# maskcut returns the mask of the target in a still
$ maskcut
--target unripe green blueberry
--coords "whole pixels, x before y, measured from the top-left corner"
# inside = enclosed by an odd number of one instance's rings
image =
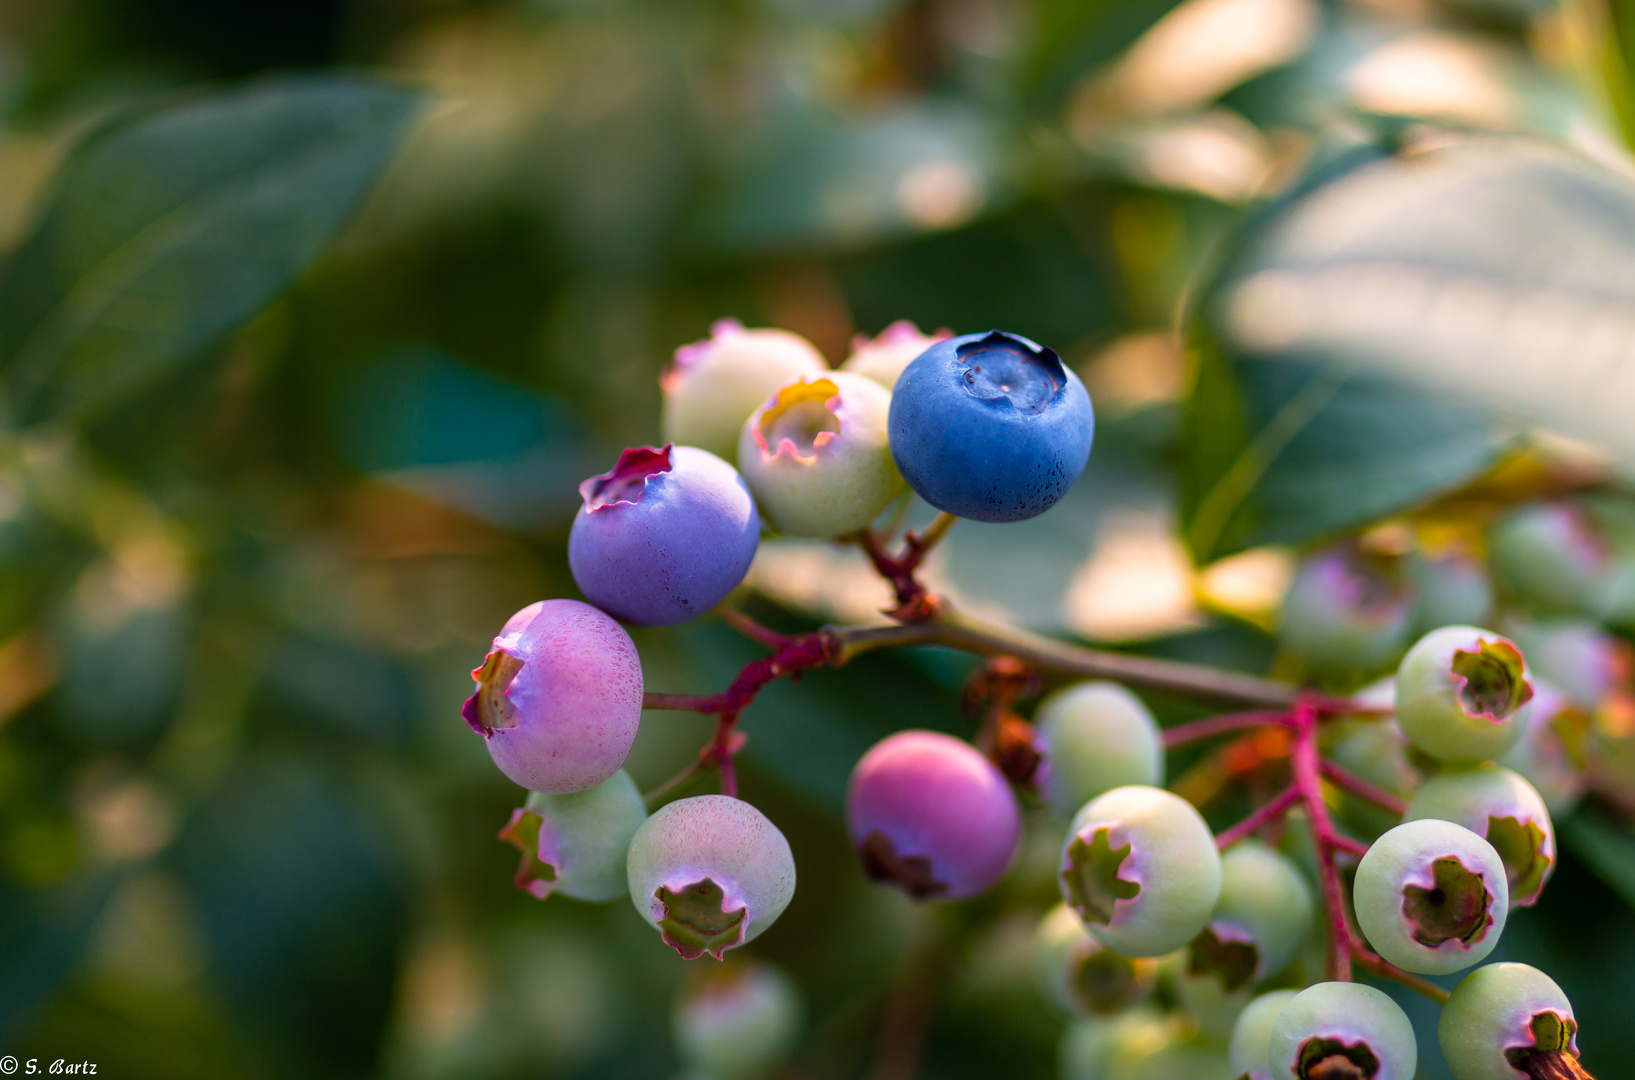
[[[1414,600],[1408,590],[1350,547],[1341,547],[1319,552],[1300,564],[1283,603],[1279,639],[1284,649],[1317,668],[1331,670],[1372,670],[1391,659],[1402,646],[1410,629]]]
[[[514,884],[542,900],[556,891],[575,899],[597,902],[613,900],[627,891],[626,855],[632,838],[647,816],[643,798],[628,774],[621,770],[593,789],[573,794],[529,793],[524,807],[515,811],[499,838],[515,845],[523,854]]]
[[[1282,971],[1294,958],[1312,926],[1315,904],[1304,878],[1288,859],[1254,840],[1237,842],[1221,859],[1221,885],[1219,898],[1207,926],[1187,947],[1186,972],[1192,976],[1212,976],[1228,994]]]
[[[1417,1046],[1410,1021],[1399,1006],[1378,989],[1359,983],[1324,982],[1308,987],[1283,1006],[1272,1027],[1268,1043],[1270,1074],[1277,1080],[1414,1080],[1417,1066]]]
[[[1396,719],[1405,736],[1416,747],[1443,762],[1472,763],[1496,759],[1512,747],[1522,734],[1534,689],[1523,655],[1512,642],[1490,631],[1468,626],[1445,627],[1424,636],[1410,649],[1400,665],[1396,680]]]
[[[1063,817],[1070,817],[1088,801],[1116,787],[1131,785],[1162,786],[1165,762],[1162,734],[1146,705],[1125,687],[1111,682],[1085,682],[1058,690],[1043,701],[1034,715],[1035,739],[1042,758],[1034,779],[1047,800]]]
[[[1274,1080],[1270,1068],[1269,1044],[1273,1028],[1283,1008],[1299,994],[1297,990],[1279,990],[1256,997],[1239,1015],[1230,1037],[1229,1054],[1233,1074],[1241,1080]]]
[[[1526,778],[1535,787],[1552,815],[1562,818],[1576,809],[1587,789],[1587,777],[1583,767],[1585,746],[1591,736],[1592,720],[1575,702],[1542,680],[1535,681],[1535,697],[1530,706],[1530,715],[1521,739],[1498,762]]]
[[[1238,1018],[1253,998],[1253,990],[1246,984],[1231,990],[1226,990],[1216,972],[1210,971],[1195,973],[1190,970],[1190,949],[1184,949],[1160,960],[1159,981],[1160,989],[1168,991],[1192,1025],[1206,1036],[1219,1040],[1228,1040]]]
[[[1552,1075],[1568,1076],[1568,1072],[1524,1072],[1525,1066],[1544,1054],[1577,1059],[1576,1024],[1572,1006],[1558,985],[1541,971],[1521,963],[1497,963],[1478,968],[1463,979],[1444,1006],[1438,1026],[1438,1037],[1445,1062],[1457,1080],[1516,1080],[1523,1076]]]
[[[1041,920],[1034,937],[1034,963],[1037,982],[1045,998],[1069,1014],[1108,1015],[1120,1011],[1150,995],[1156,983],[1157,963],[1150,959],[1125,957],[1111,950],[1090,935],[1077,915],[1063,903],[1050,910]]]
[[[1598,613],[1617,570],[1614,548],[1600,527],[1579,503],[1565,502],[1525,504],[1497,523],[1489,533],[1489,563],[1500,582],[1519,598],[1547,609]]]
[[[1447,771],[1427,780],[1408,805],[1405,821],[1432,818],[1458,823],[1489,842],[1498,853],[1506,869],[1510,903],[1514,908],[1534,905],[1555,866],[1556,842],[1550,815],[1541,796],[1531,784],[1511,770],[1493,765]]]
[[[742,425],[737,462],[764,518],[785,535],[827,538],[854,532],[867,526],[903,489],[904,483],[891,454],[886,425],[891,393],[864,376],[842,371],[786,383],[763,402]]]
[[[1153,1007],[1137,1007],[1114,1016],[1081,1020],[1071,1025],[1065,1033],[1059,1048],[1059,1074],[1063,1080],[1126,1080],[1140,1064],[1178,1042],[1179,1033],[1174,1022]]]
[[[721,319],[711,325],[711,338],[676,349],[674,361],[660,381],[664,396],[662,423],[665,441],[704,449],[730,463],[735,462],[743,422],[775,389],[801,377],[822,375],[829,366],[815,347],[798,335],[778,329],[746,329],[735,319]]]
[[[1406,970],[1423,974],[1447,974],[1477,964],[1491,952],[1503,931],[1508,910],[1508,888],[1505,867],[1491,844],[1462,826],[1442,820],[1424,819],[1398,825],[1373,843],[1358,864],[1352,893],[1359,927],[1379,956]]]
[[[1078,914],[1095,937],[1119,953],[1135,957],[1159,957],[1182,946],[1205,928],[1221,892],[1221,864],[1212,835],[1197,810],[1174,794],[1149,786],[1124,786],[1104,793],[1081,809],[1071,823],[1060,861],[1060,883],[1064,899]]]
[[[629,892],[638,911],[684,959],[695,959],[707,953],[719,960],[726,951],[754,939],[778,917],[793,896],[797,876],[787,839],[761,812],[748,803],[725,795],[705,795],[677,800],[660,808],[645,821],[631,841],[627,860]]]
[[[1413,552],[1406,561],[1407,575],[1415,595],[1414,624],[1424,632],[1447,625],[1481,624],[1491,614],[1494,601],[1493,590],[1482,563],[1472,556],[1456,550],[1435,557],[1423,552]]]
[[[892,390],[904,369],[931,345],[952,336],[950,331],[940,330],[932,334],[923,334],[911,320],[897,320],[871,339],[859,334],[854,340],[852,353],[841,366],[841,370],[865,376],[875,381],[888,390]]]
[[[802,1011],[799,993],[789,978],[776,968],[763,963],[736,963],[723,968],[678,999],[672,1020],[673,1033],[681,1057],[688,1066],[715,1080],[730,1080],[765,1075],[788,1056],[799,1035]]]

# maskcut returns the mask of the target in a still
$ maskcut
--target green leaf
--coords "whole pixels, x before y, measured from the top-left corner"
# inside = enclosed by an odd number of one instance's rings
[[[1298,542],[1384,517],[1464,481],[1492,464],[1528,412],[1489,370],[1496,328],[1507,314],[1502,303],[1478,317],[1460,302],[1499,296],[1519,274],[1545,280],[1586,241],[1587,219],[1565,233],[1546,227],[1565,218],[1590,216],[1588,208],[1564,209],[1584,188],[1549,195],[1536,184],[1518,189],[1553,209],[1531,211],[1516,192],[1473,191],[1458,176],[1438,175],[1437,164],[1351,154],[1337,174],[1269,209],[1242,231],[1220,274],[1200,293],[1191,324],[1195,377],[1186,410],[1181,466],[1182,533],[1200,562],[1260,544]],[[1487,180],[1508,161],[1502,153],[1464,180]],[[1616,242],[1629,252],[1627,272],[1635,276],[1635,245]],[[1553,374],[1535,364],[1534,385]]]
[[[1177,5],[1179,0],[1043,0],[1035,7],[1033,43],[1023,63],[1024,81],[1030,97],[1040,107],[1058,104],[1087,70],[1111,61]]]
[[[286,289],[320,256],[378,177],[422,99],[408,91],[355,79],[329,77],[270,82],[123,118],[102,129],[68,158],[40,223],[18,252],[0,286],[0,380],[13,420],[29,424],[101,409],[166,375],[253,316]]]

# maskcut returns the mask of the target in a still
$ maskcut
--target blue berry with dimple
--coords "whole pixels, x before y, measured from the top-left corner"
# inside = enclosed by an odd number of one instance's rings
[[[572,525],[568,548],[569,564],[576,582],[591,603],[628,624],[651,626],[674,625],[704,614],[726,597],[744,578],[757,551],[760,529],[759,513],[750,492],[733,467],[711,453],[692,447],[667,445],[660,449],[644,447],[624,450],[614,470],[586,480],[580,489],[585,502]]]
[[[991,522],[1019,521],[1039,515],[1060,500],[1084,470],[1095,429],[1092,403],[1080,380],[1052,350],[1010,333],[992,331],[949,339],[933,345],[910,364],[896,383],[889,414],[889,439],[898,467],[916,493],[937,508],[967,519]]]

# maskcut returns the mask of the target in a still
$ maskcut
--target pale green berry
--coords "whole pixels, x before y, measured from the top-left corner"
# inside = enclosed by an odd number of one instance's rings
[[[1512,642],[1490,631],[1465,625],[1434,630],[1414,645],[1401,662],[1396,679],[1396,719],[1405,736],[1415,747],[1446,763],[1472,763],[1491,760],[1507,752],[1521,736],[1534,692],[1523,655]]]
[[[754,939],[776,920],[793,896],[796,880],[795,864],[786,838],[763,814],[747,802],[724,795],[702,795],[670,802],[653,813],[632,838],[627,861],[629,893],[638,911],[684,959],[695,959],[707,953],[720,960],[725,951]]]
[[[1108,791],[1082,808],[1072,821],[1060,862],[1060,883],[1065,901],[1076,911],[1094,936],[1120,954],[1137,957],[1158,957],[1175,950],[1204,930],[1221,892],[1221,864],[1211,832],[1195,808],[1177,796],[1155,787],[1127,786]]]
[[[1496,524],[1489,534],[1489,561],[1497,578],[1510,592],[1525,600],[1548,609],[1600,613],[1618,570],[1615,550],[1607,536],[1580,503],[1564,501],[1523,505]]]
[[[1156,983],[1157,963],[1150,959],[1124,957],[1103,945],[1088,933],[1079,917],[1063,903],[1046,914],[1035,931],[1034,960],[1036,979],[1044,997],[1065,1012],[1088,1015],[1114,1014],[1150,995]]]
[[[871,378],[887,389],[892,389],[905,368],[931,345],[952,336],[948,330],[940,330],[933,334],[923,334],[910,320],[897,320],[871,339],[858,334],[854,341],[852,353],[841,366],[842,370]]]
[[[731,964],[717,972],[679,999],[672,1017],[673,1032],[681,1058],[694,1069],[713,1080],[733,1080],[766,1075],[789,1054],[799,1036],[802,1010],[799,993],[790,979],[778,969],[763,963]]]
[[[1234,1075],[1247,1080],[1273,1080],[1269,1062],[1269,1047],[1272,1030],[1283,1008],[1299,994],[1296,990],[1280,990],[1261,995],[1248,1004],[1239,1016],[1230,1037],[1229,1052],[1230,1062]]]
[[[1207,970],[1197,974],[1189,967],[1191,951],[1190,946],[1160,961],[1160,988],[1166,988],[1195,1027],[1206,1036],[1223,1040],[1229,1038],[1239,1016],[1253,998],[1253,990],[1247,983],[1227,990],[1217,972]]]
[[[1549,812],[1539,792],[1522,777],[1506,768],[1489,765],[1445,772],[1429,779],[1410,802],[1404,820],[1435,818],[1458,823],[1488,841],[1498,853],[1506,870],[1510,902],[1515,908],[1534,904],[1555,866],[1556,840]]]
[[[743,424],[738,447],[738,467],[763,517],[781,532],[791,536],[827,538],[853,533],[867,526],[903,489],[904,482],[891,453],[886,430],[891,394],[869,378],[844,371],[790,382],[774,392]]]
[[[1284,649],[1320,670],[1371,670],[1390,660],[1400,649],[1411,627],[1414,600],[1408,590],[1351,547],[1336,547],[1315,554],[1301,562],[1282,606],[1279,639]]]
[[[1523,1076],[1569,1076],[1567,1071],[1542,1071],[1550,1057],[1577,1059],[1576,1022],[1572,1006],[1558,985],[1541,971],[1521,963],[1497,963],[1478,968],[1463,979],[1444,1006],[1438,1026],[1438,1038],[1445,1061],[1457,1080],[1518,1080]],[[1526,1071],[1530,1063],[1540,1071]]]
[[[1131,785],[1161,786],[1164,781],[1165,760],[1162,733],[1147,707],[1125,687],[1111,682],[1085,682],[1058,690],[1043,701],[1034,715],[1035,737],[1042,759],[1035,780],[1051,806],[1068,818],[1092,799],[1116,787]]]
[[[1212,976],[1226,993],[1241,990],[1282,970],[1292,961],[1311,930],[1315,904],[1305,880],[1289,859],[1254,840],[1239,841],[1221,859],[1221,886],[1219,899],[1206,927],[1187,947],[1187,974],[1194,976]]]
[[[572,794],[529,793],[524,807],[515,812],[499,838],[515,845],[524,854],[515,879],[516,885],[542,900],[554,892],[576,899],[597,902],[613,900],[627,891],[626,854],[633,836],[647,817],[642,796],[627,773],[621,769],[595,788]]]
[[[1409,971],[1425,974],[1446,974],[1472,966],[1490,954],[1503,931],[1508,910],[1507,874],[1498,853],[1488,842],[1462,826],[1438,819],[1423,819],[1398,825],[1373,843],[1358,864],[1352,893],[1358,924],[1375,951],[1386,960]]]
[[[1076,1021],[1066,1030],[1059,1048],[1059,1074],[1062,1080],[1110,1080],[1115,1077],[1126,1078],[1140,1064],[1178,1042],[1179,1033],[1175,1024],[1156,1008],[1138,1007],[1113,1016]]]
[[[1407,560],[1407,572],[1415,594],[1415,625],[1423,631],[1454,624],[1478,624],[1486,620],[1492,611],[1494,600],[1493,590],[1483,566],[1479,560],[1467,554],[1452,552],[1436,557],[1416,551]]]
[[[660,379],[664,396],[662,422],[664,441],[704,449],[731,463],[735,461],[743,422],[779,387],[804,376],[819,376],[827,370],[827,363],[815,347],[798,335],[778,329],[746,329],[734,319],[720,319],[711,326],[711,338],[676,349],[674,362]]]
[[[1273,1024],[1268,1043],[1270,1074],[1276,1080],[1327,1080],[1354,1077],[1364,1080],[1415,1080],[1418,1056],[1412,1026],[1405,1013],[1382,991],[1360,983],[1325,982],[1306,988],[1284,1005]]]

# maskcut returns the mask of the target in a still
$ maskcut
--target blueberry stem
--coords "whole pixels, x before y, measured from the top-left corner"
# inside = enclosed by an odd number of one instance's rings
[[[1296,703],[1291,715],[1295,730],[1291,758],[1293,786],[1298,790],[1309,820],[1325,909],[1329,917],[1330,937],[1325,976],[1330,981],[1350,981],[1353,941],[1345,912],[1343,888],[1335,862],[1335,852],[1341,840],[1333,825],[1323,796],[1319,749],[1317,742],[1319,714],[1310,700],[1302,699]]]
[[[1216,838],[1217,848],[1223,852],[1239,841],[1252,835],[1264,826],[1280,819],[1301,800],[1301,792],[1292,784],[1272,800],[1260,807],[1235,825],[1218,834]]]
[[[1396,815],[1405,814],[1408,803],[1393,794],[1357,776],[1331,760],[1323,759],[1320,764],[1322,775],[1336,785],[1357,795]]]
[[[1397,967],[1363,947],[1360,943],[1354,942],[1352,946],[1352,956],[1360,966],[1377,975],[1398,982],[1441,1004],[1446,1004],[1450,996],[1450,992],[1426,979]]]
[[[1283,712],[1270,710],[1259,710],[1221,715],[1168,728],[1163,733],[1164,746],[1170,748],[1222,734],[1255,728],[1272,726],[1291,727],[1287,714]]]

